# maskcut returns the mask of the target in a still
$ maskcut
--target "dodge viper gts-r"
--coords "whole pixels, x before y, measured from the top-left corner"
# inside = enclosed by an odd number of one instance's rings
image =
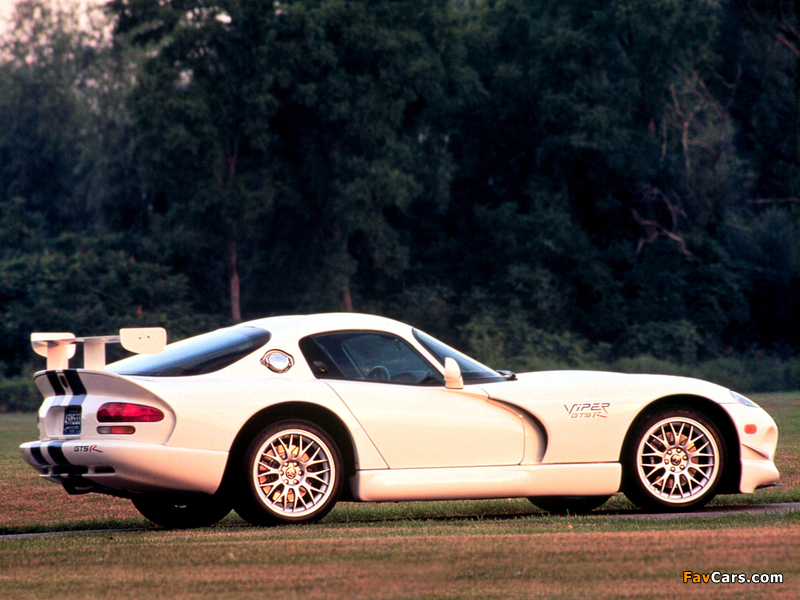
[[[779,480],[774,461],[778,428],[767,413],[747,398],[712,383],[680,377],[564,371],[517,374],[491,369],[409,325],[381,317],[348,313],[277,317],[256,320],[166,345],[166,332],[161,328],[122,329],[119,336],[79,338],[70,333],[33,333],[33,348],[47,359],[47,369],[34,375],[44,400],[39,412],[40,440],[21,445],[22,456],[42,477],[61,484],[71,494],[95,492],[130,498],[141,513],[157,524],[170,527],[209,526],[233,510],[252,524],[307,522],[322,518],[339,501],[396,501],[527,497],[537,506],[554,512],[591,510],[619,491],[644,510],[677,511],[700,507],[718,493],[748,493]],[[106,365],[105,343],[119,342],[137,355]],[[68,366],[77,345],[83,345],[84,369]]]

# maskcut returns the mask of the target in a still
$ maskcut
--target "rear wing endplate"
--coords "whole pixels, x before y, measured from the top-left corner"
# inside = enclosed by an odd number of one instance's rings
[[[77,344],[84,344],[84,368],[91,370],[104,370],[106,364],[105,343],[121,343],[125,349],[138,354],[157,354],[164,350],[167,340],[167,333],[164,328],[156,327],[154,328],[133,328],[121,329],[118,336],[105,336],[77,338],[71,333],[31,333],[31,340],[32,347],[36,353],[47,358],[47,370],[63,370],[69,368],[69,359],[74,356]]]

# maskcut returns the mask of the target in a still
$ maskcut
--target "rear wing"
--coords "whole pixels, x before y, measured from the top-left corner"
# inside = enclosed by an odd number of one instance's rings
[[[84,344],[84,369],[105,371],[106,360],[105,349],[105,343],[121,343],[125,349],[138,354],[158,354],[164,350],[167,340],[167,333],[164,328],[156,327],[154,328],[133,328],[121,329],[118,336],[106,336],[77,338],[71,333],[31,333],[31,340],[32,347],[36,353],[47,358],[47,370],[63,370],[69,368],[69,359],[74,356],[77,344]]]

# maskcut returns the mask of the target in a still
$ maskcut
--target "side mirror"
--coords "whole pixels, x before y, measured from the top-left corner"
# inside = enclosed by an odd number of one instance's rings
[[[444,378],[445,382],[445,387],[449,389],[461,389],[464,387],[463,380],[459,366],[455,359],[446,356],[444,365],[445,367],[445,374]]]

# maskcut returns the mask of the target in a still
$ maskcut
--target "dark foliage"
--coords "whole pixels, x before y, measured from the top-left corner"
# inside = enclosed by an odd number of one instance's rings
[[[4,33],[0,71],[0,377],[20,377],[35,365],[27,340],[31,331],[65,330],[84,335],[107,333],[127,324],[163,324],[179,337],[225,322],[292,312],[351,310],[379,313],[409,321],[489,361],[521,369],[608,365],[636,357],[641,365],[665,360],[685,371],[693,365],[769,360],[790,366],[800,350],[800,23],[792,3],[749,0],[668,2],[660,0],[289,0],[112,0],[106,7],[114,32],[104,38],[101,25],[76,28],[77,16],[36,0],[20,1],[14,27]]]

